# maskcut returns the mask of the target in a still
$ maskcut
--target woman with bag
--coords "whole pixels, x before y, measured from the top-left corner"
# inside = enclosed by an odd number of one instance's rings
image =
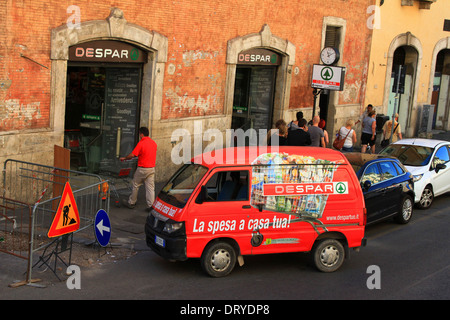
[[[356,125],[352,119],[348,119],[345,126],[341,127],[338,133],[338,136],[333,144],[334,147],[339,150],[346,152],[352,152],[353,150],[353,144],[356,142],[357,138],[356,133],[352,126]]]

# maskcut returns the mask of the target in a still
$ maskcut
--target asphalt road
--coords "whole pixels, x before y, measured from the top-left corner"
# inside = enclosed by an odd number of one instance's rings
[[[50,272],[34,275],[44,280],[45,288],[26,286],[10,289],[8,285],[19,278],[23,278],[24,261],[4,254],[0,252],[0,299],[67,299],[71,300],[86,299],[209,300],[237,303],[242,300],[259,301],[276,301],[309,299],[318,300],[325,299],[388,300],[393,299],[446,300],[450,299],[450,258],[448,251],[450,244],[448,233],[450,226],[450,195],[445,195],[436,199],[431,209],[424,211],[416,209],[410,223],[406,225],[399,225],[392,221],[383,222],[366,228],[366,235],[369,244],[359,252],[351,252],[351,256],[337,272],[329,274],[318,272],[308,264],[308,256],[304,254],[285,254],[245,257],[244,267],[237,267],[228,277],[216,279],[206,276],[202,271],[198,260],[189,260],[185,262],[167,262],[142,245],[140,252],[130,259],[91,268],[81,268],[80,289],[68,289],[65,281],[58,282]],[[379,288],[368,289],[368,282],[377,284]],[[178,312],[178,306],[171,312]]]

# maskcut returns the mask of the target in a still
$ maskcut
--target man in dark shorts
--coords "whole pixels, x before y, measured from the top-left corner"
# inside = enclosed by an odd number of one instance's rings
[[[375,153],[376,131],[376,112],[374,111],[370,111],[367,117],[364,118],[362,123],[361,146],[361,153],[365,153],[368,145],[371,147],[371,153],[373,154]]]

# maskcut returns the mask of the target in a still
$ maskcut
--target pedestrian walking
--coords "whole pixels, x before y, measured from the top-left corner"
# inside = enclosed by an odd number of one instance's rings
[[[392,143],[402,139],[401,128],[399,123],[398,122],[398,113],[396,113],[394,117],[394,131],[392,137]],[[389,120],[384,123],[382,130],[385,139],[389,140],[391,136],[392,128],[392,120]]]
[[[307,121],[303,118],[298,121],[298,129],[291,126],[288,131],[287,140],[287,144],[290,146],[307,146],[311,145],[311,140],[310,135],[308,131],[307,122]]]
[[[362,123],[365,117],[366,118],[368,116],[371,111],[376,111],[372,104],[368,104],[365,111],[363,113],[360,117],[358,121],[354,124],[361,122]]]
[[[303,112],[300,111],[296,113],[296,119],[295,121],[291,121],[287,126],[288,130],[291,129],[296,129],[300,128],[298,124],[298,123],[302,118],[303,120]]]
[[[353,152],[353,146],[355,142],[356,144],[357,138],[356,133],[353,127],[355,124],[354,120],[350,119],[348,119],[345,125],[340,128],[339,133],[338,133],[340,137],[345,138],[345,141],[343,146],[341,150],[345,152]]]
[[[326,124],[325,120],[324,119],[320,119],[318,126],[323,130],[324,134],[324,138],[325,146],[328,146],[329,142],[329,137],[328,133],[325,128]]]
[[[323,131],[318,125],[320,121],[320,117],[318,116],[314,116],[312,121],[312,125],[308,127],[308,131],[310,135],[311,139],[311,146],[314,146],[325,147],[324,137],[324,133]]]
[[[275,124],[276,129],[274,129],[270,130],[267,139],[267,145],[270,146],[280,146],[287,145],[287,127],[286,123],[283,119],[279,119]]]
[[[361,144],[361,153],[365,153],[368,145],[370,146],[370,150],[373,155],[375,153],[376,131],[376,121],[375,117],[377,112],[373,111],[373,110],[369,112],[368,116],[364,118],[362,123]]]
[[[126,156],[120,158],[120,161],[130,160],[138,156],[138,166],[134,174],[132,182],[132,191],[127,201],[125,200],[122,202],[129,208],[134,208],[136,204],[138,193],[140,186],[145,185],[147,210],[149,211],[155,199],[155,185],[154,181],[157,146],[156,142],[149,137],[149,130],[145,127],[141,127],[139,130],[139,134],[140,140],[132,152]]]

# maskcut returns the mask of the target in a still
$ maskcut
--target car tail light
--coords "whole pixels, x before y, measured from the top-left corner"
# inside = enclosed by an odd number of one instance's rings
[[[363,225],[366,225],[367,221],[367,209],[365,208],[363,208]]]

